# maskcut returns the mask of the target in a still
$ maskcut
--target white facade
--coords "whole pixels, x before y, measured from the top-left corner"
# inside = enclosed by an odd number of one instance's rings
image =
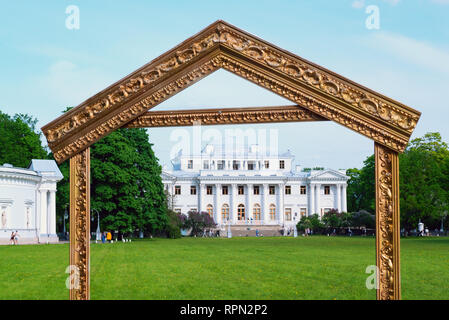
[[[212,215],[216,223],[223,228],[225,224],[238,225],[275,225],[287,228],[291,228],[300,220],[301,216],[317,213],[321,216],[330,209],[336,209],[341,212],[346,212],[346,190],[348,177],[343,170],[337,170],[327,169],[304,172],[298,167],[293,167],[294,158],[289,152],[274,156],[268,156],[258,150],[258,146],[254,145],[231,155],[223,152],[221,147],[207,145],[203,150],[200,155],[194,156],[179,154],[173,161],[173,171],[163,171],[162,178],[166,192],[169,194],[170,206],[175,211],[186,214],[190,210],[206,211]]]
[[[18,231],[19,236],[18,238],[19,244],[36,243],[58,242],[58,238],[56,234],[56,185],[63,177],[54,160],[32,160],[30,167],[28,169],[20,168],[16,168],[8,164],[0,165],[0,244],[5,244],[10,242],[10,237],[12,232]]]

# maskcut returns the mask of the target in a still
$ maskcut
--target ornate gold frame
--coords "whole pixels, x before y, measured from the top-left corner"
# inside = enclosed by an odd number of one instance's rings
[[[70,158],[71,200],[71,263],[79,267],[81,279],[79,289],[71,289],[70,299],[89,299],[89,146],[116,129],[124,127],[186,126],[200,119],[203,124],[226,124],[297,121],[319,121],[332,120],[375,141],[376,169],[376,218],[377,223],[376,246],[378,273],[378,299],[400,299],[399,247],[399,180],[398,153],[404,150],[420,116],[419,112],[258,38],[223,21],[217,21],[194,36],[79,105],[42,128],[56,161],[60,163]],[[275,93],[293,102],[294,106],[196,110],[161,112],[147,111],[220,68],[224,69]]]

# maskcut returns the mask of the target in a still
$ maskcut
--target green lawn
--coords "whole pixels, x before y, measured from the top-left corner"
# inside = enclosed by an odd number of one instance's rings
[[[186,238],[174,240],[160,239],[111,244],[91,244],[91,299],[375,299],[375,291],[366,289],[366,267],[375,263],[375,238],[317,237],[303,238],[248,238],[214,239]],[[68,299],[68,291],[65,286],[67,275],[65,270],[69,263],[69,246],[65,244],[55,245],[15,246],[0,246],[0,299]],[[402,273],[402,294],[404,299],[449,299],[449,238],[408,238],[401,241]]]

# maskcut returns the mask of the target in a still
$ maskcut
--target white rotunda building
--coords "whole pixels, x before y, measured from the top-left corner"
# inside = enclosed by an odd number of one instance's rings
[[[11,233],[18,231],[18,244],[51,243],[59,242],[56,232],[56,194],[57,182],[61,180],[63,176],[54,160],[39,160],[33,159],[28,169],[14,167],[9,164],[0,165],[0,244],[6,244],[10,243]]]

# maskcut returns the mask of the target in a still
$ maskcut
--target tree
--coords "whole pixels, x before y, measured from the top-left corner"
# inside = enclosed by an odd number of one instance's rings
[[[153,152],[145,129],[119,129],[100,140],[91,147],[92,185],[91,183],[92,207],[97,209],[103,217],[102,222],[103,228],[111,230],[117,230],[121,233],[131,232],[137,229],[145,232],[156,233],[162,231],[166,224],[167,220],[165,196],[160,175],[161,169]]]
[[[442,220],[446,217],[449,211],[449,149],[447,144],[443,142],[440,134],[430,132],[419,138],[413,139],[408,145],[404,153],[399,155],[400,169],[400,193],[401,227],[409,230],[415,228],[420,220],[431,229],[439,228]],[[357,212],[364,210],[375,214],[375,197],[374,156],[370,156],[365,161],[362,169],[350,169],[346,171],[349,177],[347,193],[349,210]]]
[[[348,181],[347,193],[348,205],[348,211],[351,212],[358,211],[363,209],[373,213],[375,212],[375,162],[374,155],[367,158],[364,162],[364,165],[361,170],[356,168],[352,169],[348,169],[346,173],[350,178]]]
[[[101,220],[101,226],[103,230],[117,231],[121,233],[131,233],[135,231],[154,234],[164,233],[168,220],[166,201],[163,186],[160,175],[162,170],[154,153],[145,129],[118,129],[91,146],[91,208],[99,211]],[[69,163],[67,161],[60,165],[60,169],[64,176],[63,180],[58,184],[57,209],[60,216],[64,213],[64,208],[69,202]]]
[[[351,218],[351,226],[353,227],[357,227],[359,228],[364,227],[368,229],[374,229],[375,227],[375,215],[368,212],[368,211],[364,210],[360,210],[360,211],[352,213]]]
[[[400,192],[401,222],[406,229],[415,229],[420,219],[426,225],[432,228],[439,228],[439,224],[441,220],[449,211],[449,149],[447,144],[442,139],[440,133],[427,133],[423,137],[412,140],[407,147],[404,153],[400,155]]]
[[[182,237],[181,236],[181,227],[182,225],[181,214],[174,211],[168,209],[167,212],[167,223],[165,229],[167,237],[173,239]]]
[[[312,229],[314,233],[321,233],[325,227],[318,214],[312,214],[314,215],[306,216],[302,216],[300,220],[297,225],[297,230],[302,231],[303,231],[307,228]]]
[[[14,166],[24,168],[28,167],[32,159],[48,159],[48,154],[41,142],[41,133],[36,132],[36,127],[37,119],[25,114],[17,114],[12,117],[0,111],[0,164],[9,163]]]
[[[322,221],[325,227],[330,228],[337,228],[341,227],[342,223],[342,214],[335,209],[332,209],[323,214]]]
[[[212,217],[206,212],[189,211],[187,217],[184,221],[182,228],[185,229],[192,229],[191,234],[193,236],[199,236],[203,235],[204,231],[211,228],[214,228],[216,225]]]

